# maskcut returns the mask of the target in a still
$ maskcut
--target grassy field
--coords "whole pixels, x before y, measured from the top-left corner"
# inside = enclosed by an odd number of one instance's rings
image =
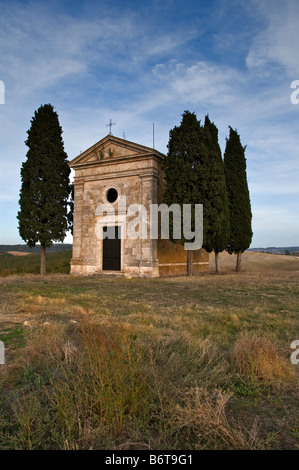
[[[134,279],[107,277],[74,278],[66,274],[34,275],[10,275],[0,278],[0,339],[5,343],[6,363],[0,367],[0,449],[297,449],[299,441],[298,381],[299,367],[290,362],[292,340],[299,339],[299,281],[298,260],[279,258],[273,255],[262,263],[258,252],[244,257],[244,273],[233,273],[233,258],[222,255],[223,276],[216,276],[211,272],[195,278]]]
[[[33,254],[25,252],[0,252],[0,277],[3,277],[15,274],[38,274],[40,271],[40,254]],[[71,250],[66,250],[66,251],[47,253],[47,273],[69,273],[70,269]]]

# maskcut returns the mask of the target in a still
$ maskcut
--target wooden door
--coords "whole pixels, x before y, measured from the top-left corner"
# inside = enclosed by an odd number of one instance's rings
[[[103,232],[108,234],[108,238],[103,238],[103,270],[121,271],[121,226],[114,226],[112,227],[103,227]],[[115,237],[114,239],[112,238],[113,234]]]

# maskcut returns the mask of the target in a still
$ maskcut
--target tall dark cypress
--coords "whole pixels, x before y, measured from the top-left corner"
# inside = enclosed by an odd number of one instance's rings
[[[199,187],[196,180],[197,176],[195,170],[198,161],[201,138],[201,126],[195,114],[185,110],[182,116],[182,120],[180,126],[176,126],[171,130],[169,134],[168,153],[165,159],[164,163],[165,181],[166,185],[163,200],[163,202],[169,205],[174,204],[179,204],[182,210],[183,204],[191,204],[192,208],[196,204],[200,204],[201,202],[198,195]],[[193,270],[193,251],[189,250],[187,254],[187,274],[192,276]],[[182,245],[186,241],[182,235],[181,241]],[[194,230],[194,219],[191,226]]]
[[[70,170],[67,161],[67,156],[62,138],[62,131],[57,114],[51,104],[47,104],[36,110],[31,122],[31,128],[27,131],[28,137],[25,143],[28,147],[27,160],[22,164],[21,173],[22,184],[20,194],[20,210],[17,217],[19,221],[19,234],[29,247],[33,247],[37,243],[41,243],[41,275],[46,273],[46,248],[51,246],[54,241],[63,241],[69,226],[68,204],[71,188],[69,180]]]
[[[214,123],[210,121],[209,116],[206,116],[203,131],[203,144],[201,152],[201,159],[198,167],[201,203],[203,204],[203,228],[204,232],[203,245],[207,252],[215,252],[215,257],[216,273],[220,274],[219,253],[225,250],[228,242],[230,229],[229,218],[228,198],[225,180],[224,167],[221,151],[218,140],[218,130]]]
[[[229,201],[230,221],[230,235],[227,247],[227,251],[231,254],[237,254],[236,272],[241,270],[241,254],[250,246],[252,239],[252,216],[250,198],[247,180],[245,152],[246,148],[241,145],[240,137],[236,130],[230,128],[229,138],[226,142],[226,147],[224,155],[224,165],[226,178],[226,182]]]

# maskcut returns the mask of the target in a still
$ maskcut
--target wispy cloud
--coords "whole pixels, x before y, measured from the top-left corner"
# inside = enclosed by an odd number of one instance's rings
[[[297,0],[288,0],[283,2],[276,0],[271,0],[271,7],[269,7],[269,1],[263,0],[254,2],[256,9],[260,13],[267,19],[268,27],[263,31],[256,35],[247,57],[246,62],[249,69],[267,76],[273,73],[283,70],[291,77],[299,76],[299,54],[296,46],[298,39],[298,28],[299,4]]]

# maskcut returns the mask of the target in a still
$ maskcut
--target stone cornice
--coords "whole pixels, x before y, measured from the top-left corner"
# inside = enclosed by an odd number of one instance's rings
[[[107,171],[107,173],[103,173],[101,172],[97,174],[92,174],[88,176],[87,175],[81,176],[75,176],[74,181],[74,185],[78,185],[85,182],[116,179],[119,178],[135,177],[137,176],[141,178],[154,178],[159,179],[159,173],[158,169],[152,166],[153,167],[148,167],[141,169],[131,170],[133,169],[127,170],[117,171],[113,173]]]

